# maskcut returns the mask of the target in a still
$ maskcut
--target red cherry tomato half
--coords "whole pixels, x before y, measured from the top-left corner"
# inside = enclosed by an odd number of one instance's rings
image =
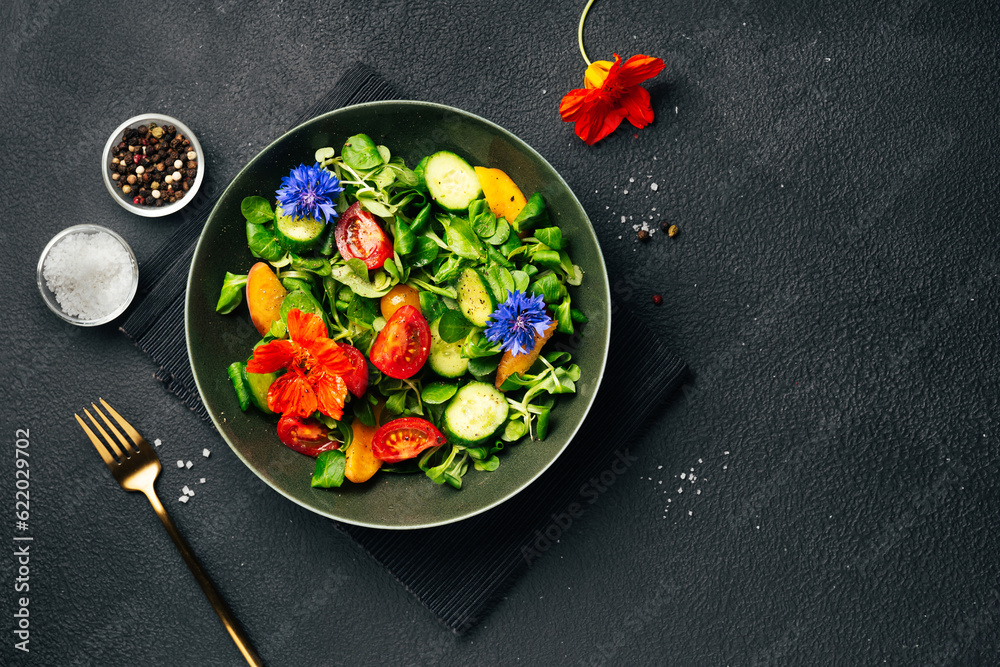
[[[370,351],[370,359],[379,370],[392,378],[407,379],[419,371],[429,356],[431,338],[429,326],[420,311],[412,306],[407,305],[401,307],[390,317],[385,326],[379,333]]]
[[[434,425],[424,419],[413,417],[394,419],[380,427],[374,434],[372,444],[372,453],[376,458],[388,463],[393,463],[415,457],[428,448],[447,443],[446,439]]]
[[[341,376],[351,394],[358,398],[363,397],[368,385],[368,372],[367,361],[363,353],[356,348],[350,345],[343,343],[339,345],[341,349],[346,355],[353,369],[352,374]]]
[[[277,425],[277,433],[280,441],[291,449],[305,455],[315,457],[326,451],[339,448],[340,443],[330,437],[327,427],[313,418],[302,418],[290,416],[282,416]]]
[[[345,259],[361,259],[369,270],[382,268],[386,259],[393,255],[393,244],[371,213],[361,207],[361,203],[355,203],[339,218],[335,231],[335,239],[338,250]]]

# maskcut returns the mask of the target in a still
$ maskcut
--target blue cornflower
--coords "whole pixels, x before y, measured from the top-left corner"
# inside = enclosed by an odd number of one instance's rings
[[[319,219],[321,214],[325,222],[329,223],[331,219],[337,217],[335,206],[339,194],[343,192],[340,182],[334,174],[322,168],[318,162],[310,167],[303,164],[291,170],[290,175],[282,179],[282,187],[276,191],[278,201],[284,213],[294,218],[309,217]]]
[[[497,307],[490,317],[492,321],[488,323],[485,332],[487,339],[495,343],[500,341],[502,350],[511,351],[513,355],[526,354],[534,348],[536,334],[540,336],[551,326],[552,320],[545,311],[545,305],[541,295],[531,297],[519,291],[509,292],[509,298]]]

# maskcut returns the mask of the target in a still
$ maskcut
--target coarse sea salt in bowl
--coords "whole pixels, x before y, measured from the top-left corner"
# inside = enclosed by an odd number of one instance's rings
[[[37,283],[46,305],[64,320],[78,326],[97,326],[111,321],[123,313],[134,298],[138,284],[138,265],[133,251],[124,239],[112,230],[97,225],[83,224],[66,228],[50,240],[42,252],[37,266]]]

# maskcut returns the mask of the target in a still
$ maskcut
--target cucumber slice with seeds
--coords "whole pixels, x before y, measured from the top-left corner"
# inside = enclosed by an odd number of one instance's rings
[[[443,430],[449,441],[455,444],[470,446],[482,443],[495,433],[506,420],[508,413],[508,404],[505,396],[490,384],[477,381],[472,381],[460,388],[448,404],[443,415]]]
[[[459,308],[468,321],[479,327],[486,327],[495,308],[492,294],[486,282],[477,270],[467,267],[459,276],[456,284]]]
[[[450,151],[439,151],[425,159],[423,173],[429,193],[434,200],[445,209],[455,212],[465,212],[471,203],[483,194],[479,179],[473,168],[463,159]]]
[[[275,209],[275,216],[274,231],[278,241],[283,247],[292,252],[299,253],[306,251],[318,244],[322,237],[326,227],[326,222],[310,217],[297,218],[285,214],[278,203]]]
[[[458,378],[465,374],[469,365],[469,360],[461,355],[464,340],[451,343],[445,342],[439,335],[440,316],[430,325],[431,343],[428,363],[437,374],[447,378]]]

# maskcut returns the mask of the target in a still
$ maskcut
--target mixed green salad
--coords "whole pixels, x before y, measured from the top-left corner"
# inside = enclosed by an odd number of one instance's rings
[[[250,317],[262,338],[243,360],[234,361],[227,369],[241,407],[277,416],[277,437],[289,448],[317,459],[312,486],[333,487],[366,481],[379,471],[398,473],[424,472],[434,482],[459,488],[470,466],[479,471],[496,471],[503,447],[526,438],[545,439],[557,394],[573,393],[581,371],[561,345],[545,343],[555,334],[570,334],[588,318],[573,306],[568,286],[580,285],[584,274],[568,255],[569,239],[550,220],[539,192],[526,198],[512,179],[498,168],[474,167],[454,152],[440,151],[424,158],[414,169],[363,133],[349,138],[338,154],[332,147],[317,150],[314,164],[294,167],[271,199],[255,195],[242,200],[248,246],[257,261],[245,274],[226,273],[217,307],[219,314],[235,312],[245,295]]]

